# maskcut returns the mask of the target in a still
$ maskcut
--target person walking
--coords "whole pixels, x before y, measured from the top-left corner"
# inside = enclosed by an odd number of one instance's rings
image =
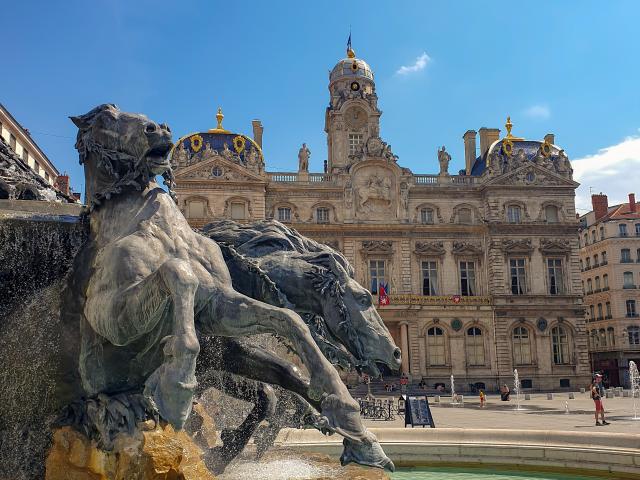
[[[482,390],[481,389],[479,394],[480,404],[480,408],[484,408],[485,404],[486,397],[484,391]]]
[[[604,390],[602,384],[602,375],[597,373],[594,377],[594,380],[591,385],[591,396],[594,401],[595,407],[595,426],[609,425],[609,423],[605,420],[603,403],[602,402],[602,397],[604,394]],[[598,420],[598,413],[600,416],[602,423]]]

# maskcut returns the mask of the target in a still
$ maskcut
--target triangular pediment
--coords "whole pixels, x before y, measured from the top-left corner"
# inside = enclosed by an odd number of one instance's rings
[[[175,180],[198,180],[221,181],[266,182],[265,178],[252,172],[245,168],[225,159],[219,156],[174,171]]]
[[[551,170],[537,165],[532,162],[528,162],[514,170],[506,173],[497,175],[484,184],[487,186],[570,186],[576,188],[580,185],[578,183]]]

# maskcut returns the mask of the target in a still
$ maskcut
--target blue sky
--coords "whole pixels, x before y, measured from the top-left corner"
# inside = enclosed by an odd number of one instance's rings
[[[269,170],[296,170],[298,145],[306,141],[312,152],[310,170],[321,171],[326,154],[323,113],[328,101],[328,72],[344,54],[350,24],[354,49],[374,70],[382,117],[381,136],[392,145],[400,163],[418,173],[437,172],[436,148],[444,144],[452,154],[451,172],[464,167],[462,135],[468,129],[504,126],[506,115],[511,115],[516,135],[538,140],[551,131],[573,161],[577,179],[582,182],[577,206],[588,207],[588,189],[603,190],[615,202],[634,189],[633,175],[640,165],[640,70],[637,22],[640,15],[639,1],[460,1],[456,2],[232,1],[98,1],[36,1],[10,2],[3,7],[3,37],[5,45],[0,78],[0,100],[26,128],[58,167],[71,173],[74,187],[82,188],[82,173],[74,148],[75,128],[66,116],[80,114],[100,103],[115,103],[125,110],[141,112],[172,127],[175,137],[214,127],[216,106],[224,107],[226,129],[251,134],[251,119],[260,118],[265,128],[264,149]]]

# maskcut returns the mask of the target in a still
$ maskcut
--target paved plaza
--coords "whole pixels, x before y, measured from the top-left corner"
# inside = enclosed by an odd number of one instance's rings
[[[449,397],[441,397],[440,403],[435,403],[433,397],[429,397],[432,412],[437,428],[506,429],[575,431],[594,432],[627,433],[640,434],[640,420],[633,421],[633,399],[620,396],[603,400],[607,419],[611,424],[607,426],[595,426],[593,402],[588,394],[574,393],[575,399],[569,399],[569,393],[555,393],[553,400],[547,400],[547,394],[531,394],[531,400],[525,401],[523,395],[521,403],[522,411],[515,411],[516,403],[513,396],[510,402],[501,402],[499,395],[488,395],[485,407],[480,409],[478,395],[464,396],[464,406],[451,406]],[[404,427],[404,416],[396,416],[394,421],[365,420],[367,426],[378,428]],[[636,399],[638,410],[640,417],[640,399]],[[570,412],[565,413],[567,404]]]

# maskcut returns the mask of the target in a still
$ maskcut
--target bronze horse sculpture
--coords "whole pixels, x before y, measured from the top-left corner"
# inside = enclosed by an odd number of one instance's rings
[[[108,445],[109,439],[120,427],[156,414],[180,430],[189,416],[197,384],[196,367],[199,356],[216,355],[214,337],[231,339],[272,332],[286,340],[307,367],[310,377],[304,388],[305,397],[317,408],[327,429],[344,436],[345,452],[340,460],[391,469],[393,465],[383,452],[374,435],[365,428],[359,416],[359,406],[350,395],[335,369],[323,354],[302,318],[290,309],[261,302],[234,289],[232,279],[218,244],[191,229],[170,194],[155,183],[155,177],[161,175],[171,185],[171,167],[166,157],[172,145],[170,129],[141,115],[122,112],[111,104],[97,107],[85,115],[71,118],[79,129],[76,146],[84,165],[88,197],[92,199],[89,238],[75,259],[63,305],[63,325],[70,327],[65,343],[81,345],[65,350],[67,364],[76,367],[62,374],[59,399],[67,404],[66,421],[77,426],[83,424],[86,431]],[[399,362],[399,352],[393,351],[394,361]]]

